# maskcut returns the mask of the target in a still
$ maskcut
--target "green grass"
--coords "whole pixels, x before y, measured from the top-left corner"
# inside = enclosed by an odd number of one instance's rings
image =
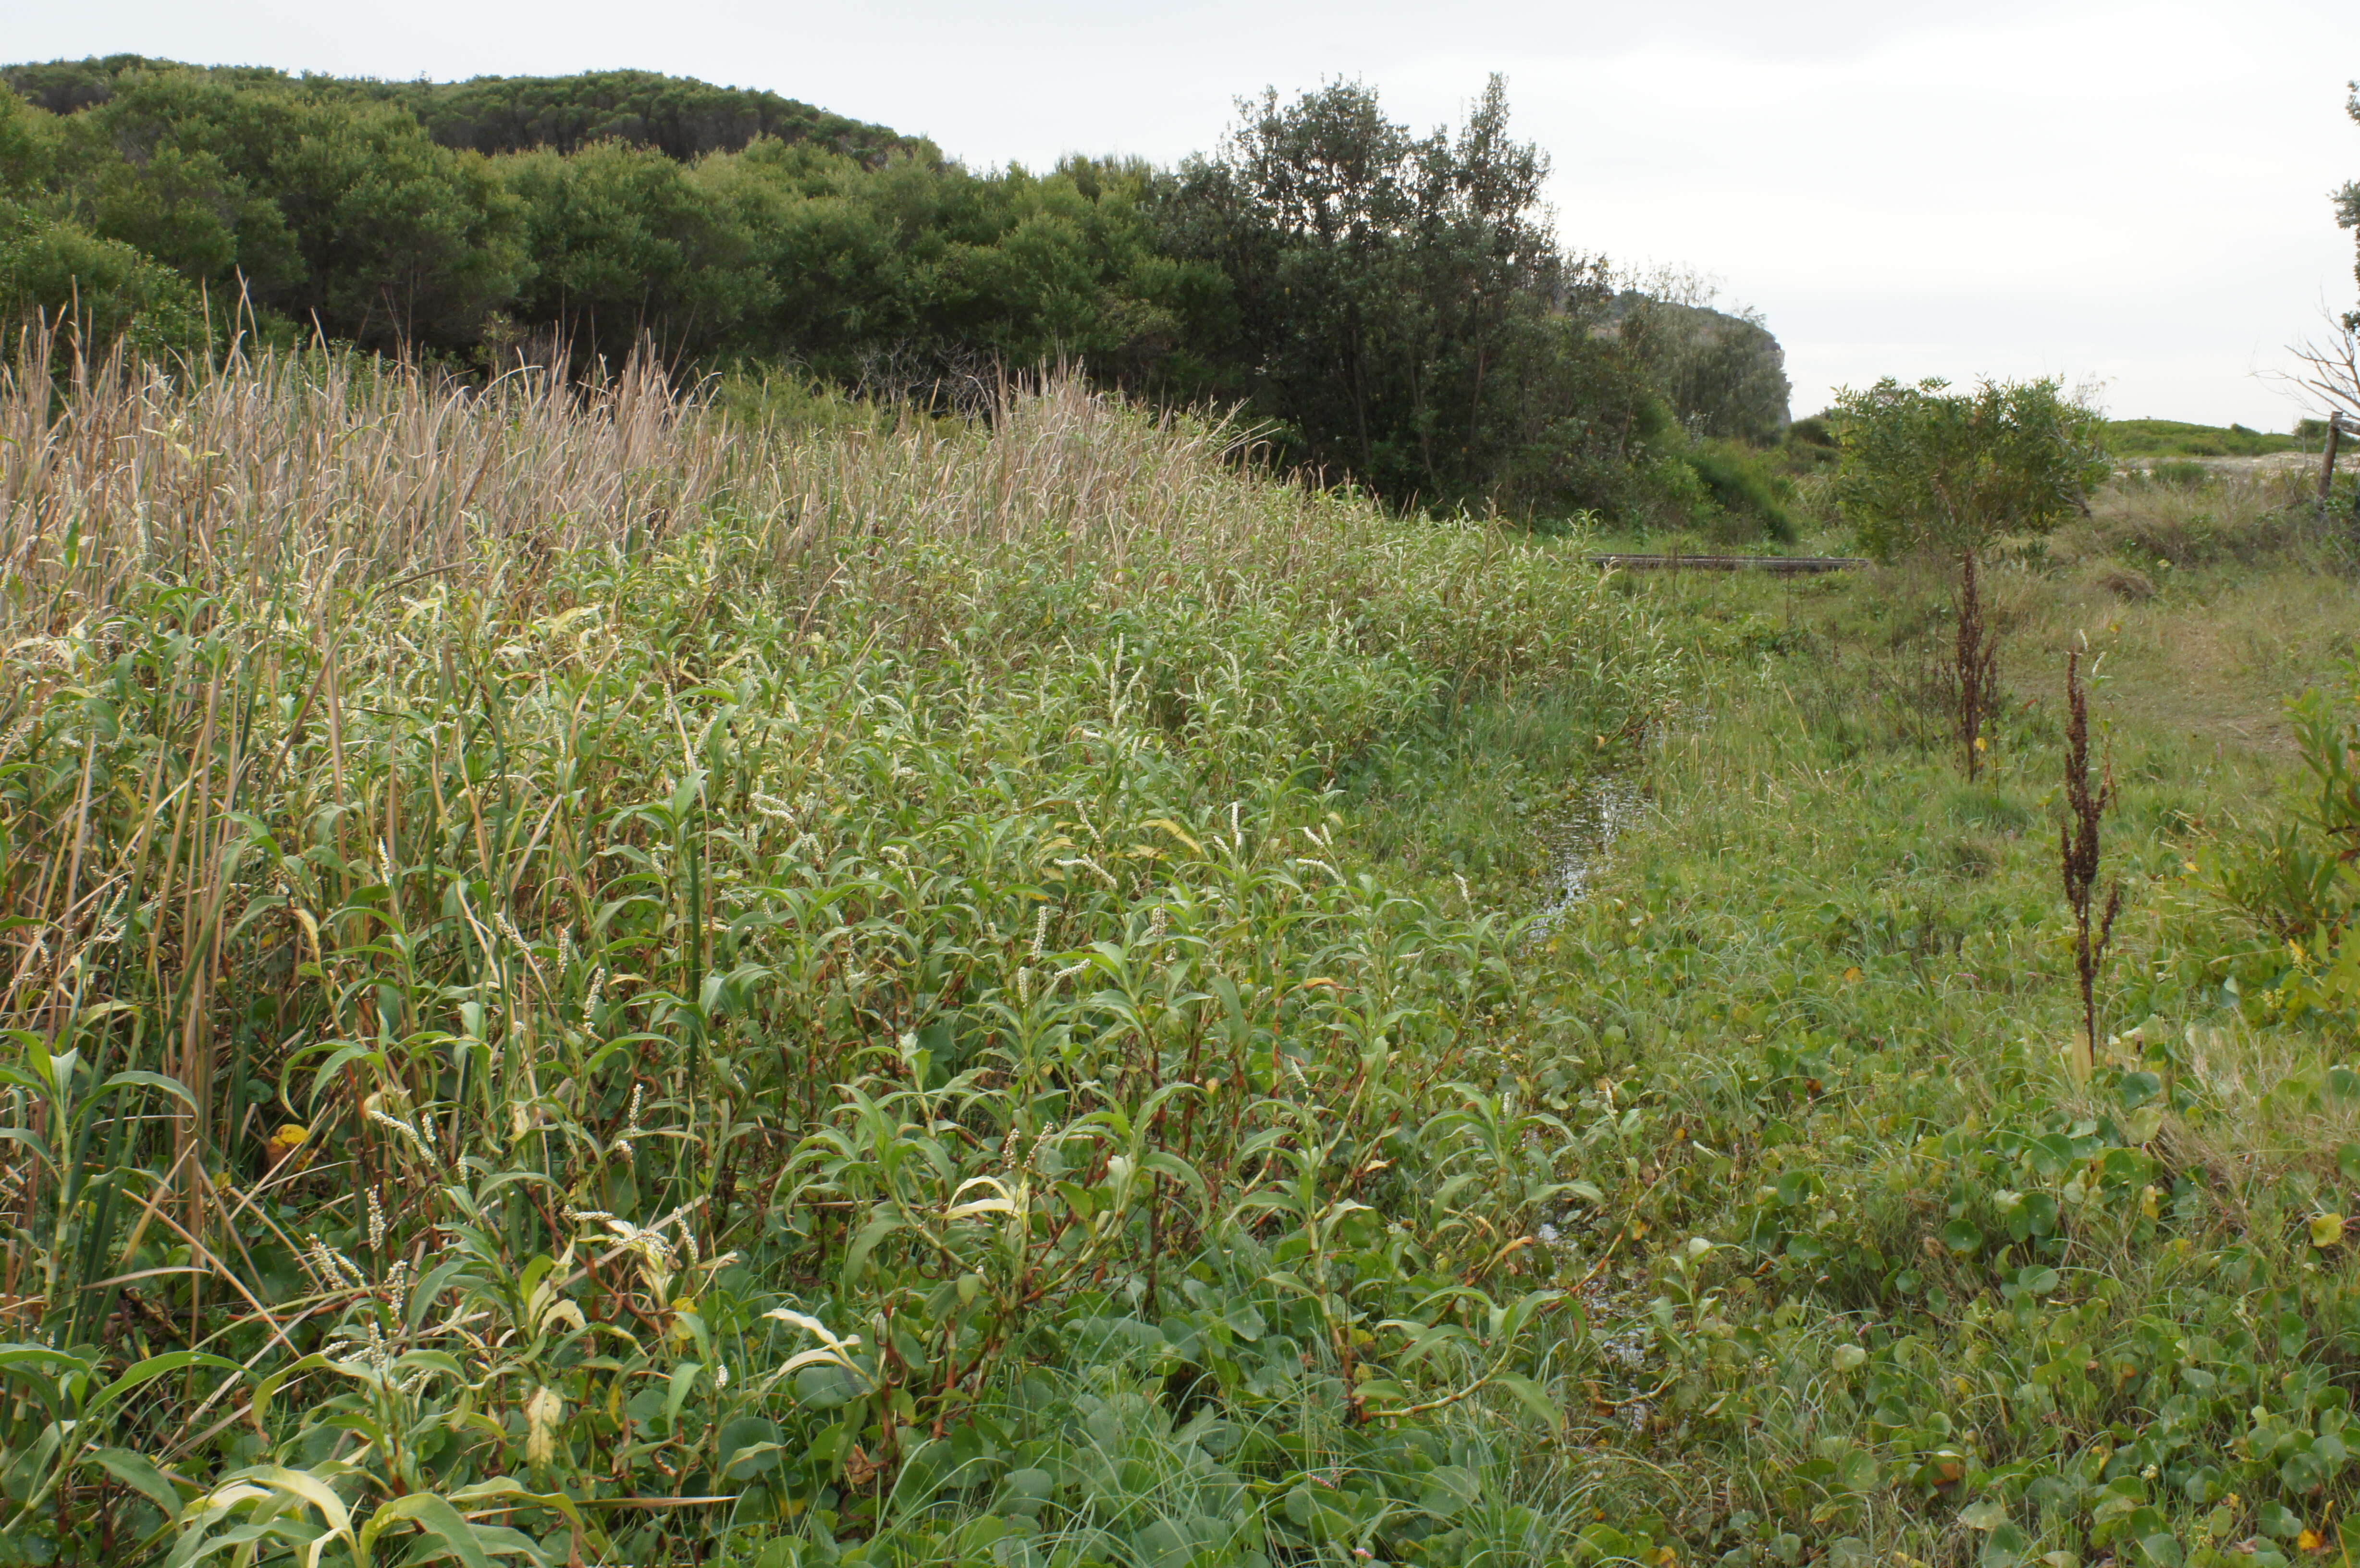
[[[1586,1374],[1564,1450],[1529,1462],[1536,1488],[1593,1487],[1593,1554],[1675,1552],[1741,1563],[1910,1560],[2219,1562],[2291,1555],[2301,1530],[2328,1532],[2353,1485],[2341,1438],[2360,1285],[2349,1249],[2314,1247],[2313,1219],[2344,1211],[2360,1160],[2360,1107],[2335,1089],[2349,1032],[2288,1018],[2273,1000],[2287,956],[2214,902],[2202,865],[2275,811],[2290,769],[2277,695],[2331,676],[2348,642],[2343,589],[2299,559],[2175,586],[2131,612],[2064,572],[1997,577],[2015,702],[1975,787],[1952,766],[1929,678],[1941,631],[1938,586],[1882,572],[1814,584],[1798,599],[1747,579],[1637,583],[1707,673],[1695,720],[1663,723],[1627,771],[1647,807],[1617,839],[1591,898],[1529,959],[1536,983],[1570,999],[1576,1023],[1522,1063],[1517,1090],[1576,1128],[1583,1178],[1619,1195],[1603,1212],[1572,1203],[1555,1222],[1564,1275],[1588,1280],[1588,1342],[1620,1347]],[[2054,844],[2064,648],[2100,655],[2096,710],[2121,794],[2106,845],[2127,900],[2101,992],[2109,1040],[2090,1073],[2075,1065],[2076,1007]],[[1486,763],[1443,769],[1427,821],[1494,820],[1523,789],[1513,747],[1482,744]],[[2267,637],[2273,655],[2208,666],[2211,649]],[[1516,720],[1491,714],[1470,734],[1513,735]]]
[[[1049,387],[970,428],[737,390],[731,418],[637,382],[581,401],[514,387],[480,398],[336,362],[268,362],[206,377],[0,387],[11,467],[0,778],[6,927],[0,1560],[508,1561],[1125,1564],[1688,1563],[2266,1568],[2335,1534],[2355,1484],[2342,1427],[2360,1350],[2360,1264],[2334,1230],[2360,1178],[2360,1106],[2333,976],[2214,895],[2217,870],[2288,814],[2297,751],[2279,703],[2353,652],[2342,544],[2267,490],[2109,493],[2085,525],[1989,572],[2008,695],[1981,781],[1960,779],[1939,708],[1947,574],[1907,564],[1806,582],[1598,576],[1573,541],[1404,519],[1240,473],[1229,433]],[[2084,1062],[2054,851],[2062,655],[2084,651],[2119,798],[2105,848],[2126,900],[2100,989],[2105,1038]]]
[[[2185,458],[2258,456],[2300,449],[2300,441],[2290,434],[2258,431],[2236,424],[2224,428],[2163,419],[2111,419],[2105,426],[2105,448],[2117,458]]]

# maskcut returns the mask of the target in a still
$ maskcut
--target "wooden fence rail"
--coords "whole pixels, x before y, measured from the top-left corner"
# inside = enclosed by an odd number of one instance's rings
[[[1866,566],[1871,563],[1863,558],[1786,557],[1705,555],[1596,554],[1587,558],[1590,564],[1608,569],[1633,571],[1762,572],[1775,575],[1815,574]]]

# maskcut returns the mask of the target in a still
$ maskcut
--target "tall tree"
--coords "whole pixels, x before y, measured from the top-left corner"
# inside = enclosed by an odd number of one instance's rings
[[[322,101],[277,83],[242,85],[213,73],[169,70],[117,75],[104,101],[66,118],[59,177],[71,212],[99,234],[133,245],[220,294],[246,293],[256,304],[374,350],[450,349],[469,346],[530,270],[521,238],[521,211],[482,156],[438,147],[409,113],[347,96]]]
[[[1305,461],[1349,474],[1387,495],[1457,502],[1487,492],[1521,456],[1515,436],[1532,421],[1519,401],[1551,378],[1532,376],[1532,361],[1565,351],[1567,336],[1550,324],[1603,299],[1596,268],[1567,260],[1539,200],[1548,164],[1537,148],[1510,136],[1504,86],[1495,76],[1456,136],[1441,129],[1421,138],[1387,117],[1371,90],[1340,82],[1284,103],[1273,92],[1240,104],[1240,119],[1215,156],[1184,165],[1161,208],[1168,249],[1217,263],[1233,285],[1235,315],[1229,356],[1258,406],[1290,430]]]
[[[536,270],[517,299],[520,315],[554,325],[581,362],[595,358],[618,366],[642,339],[669,358],[694,357],[729,342],[743,322],[764,312],[775,299],[778,284],[760,267],[757,242],[738,210],[656,149],[609,140],[565,157],[546,149],[500,160],[500,173],[524,210],[524,238]]]
[[[1835,399],[1841,461],[1834,484],[1834,497],[1865,549],[1881,558],[1923,549],[1952,556],[1980,552],[2003,533],[2046,534],[2081,508],[2087,491],[2107,472],[2098,412],[2064,394],[2058,380],[1984,381],[1972,391],[1953,391],[1939,377],[1907,386],[1889,377],[1865,391],[1843,389]]]

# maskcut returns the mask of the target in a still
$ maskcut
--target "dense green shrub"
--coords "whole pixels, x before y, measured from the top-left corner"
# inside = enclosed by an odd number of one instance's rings
[[[120,342],[137,351],[160,354],[185,353],[205,343],[204,312],[195,291],[181,277],[124,244],[99,238],[76,225],[42,217],[21,204],[0,200],[0,354],[15,356],[27,324],[46,324],[68,355],[102,354]]]
[[[1755,313],[1733,313],[1625,288],[1615,296],[1609,319],[1614,333],[1634,355],[1691,435],[1763,445],[1777,441],[1788,422],[1790,385],[1785,373],[1784,351]]]
[[[1983,382],[1972,391],[1953,392],[1939,378],[1907,387],[1889,378],[1866,390],[1846,390],[1837,403],[1841,463],[1833,482],[1836,503],[1867,550],[1881,557],[1918,550],[1956,556],[1973,555],[2005,534],[2045,534],[2086,508],[2086,495],[2110,469],[2100,442],[2102,422],[2092,409],[2065,396],[2057,381]]]
[[[2292,818],[2257,843],[2233,846],[2219,866],[2217,887],[2224,898],[2281,941],[2298,943],[2328,965],[2330,989],[2346,1007],[2360,1007],[2360,951],[2347,941],[2355,912],[2360,912],[2360,665],[2338,687],[2311,690],[2289,705],[2307,778]]]
[[[1732,441],[1713,441],[1698,444],[1686,457],[1706,485],[1715,503],[1732,517],[1782,542],[1791,542],[1797,533],[1793,512],[1794,485],[1758,452],[1746,444]]]
[[[869,162],[900,151],[932,160],[940,157],[930,143],[831,114],[769,92],[718,87],[694,80],[637,71],[593,71],[561,77],[482,77],[445,83],[335,78],[253,67],[194,67],[131,54],[0,67],[0,82],[53,114],[67,114],[108,102],[130,82],[158,71],[193,72],[233,88],[281,90],[322,98],[396,103],[415,115],[442,146],[492,154],[547,147],[567,153],[606,139],[648,147],[677,160],[742,148],[759,138],[805,143]]]
[[[773,277],[754,266],[755,234],[728,205],[661,153],[610,140],[567,156],[545,149],[508,158],[497,166],[501,184],[523,207],[522,244],[533,265],[510,308],[524,321],[547,324],[580,355],[619,366],[644,337],[671,355],[696,356],[732,342],[747,321],[773,310],[779,290]]]
[[[1606,331],[1603,270],[1562,248],[1536,202],[1546,160],[1511,137],[1498,82],[1456,135],[1413,136],[1357,85],[1251,104],[1221,153],[1165,171],[1134,161],[1070,158],[1051,171],[968,171],[917,143],[778,99],[637,73],[442,84],[354,82],[257,70],[195,69],[129,56],[16,69],[0,129],[0,177],[42,210],[163,263],[283,340],[299,332],[491,371],[525,360],[614,369],[642,348],[674,368],[770,360],[869,393],[945,408],[986,406],[1002,376],[1076,364],[1104,384],[1175,407],[1243,403],[1262,424],[1265,454],[1406,506],[1502,512],[1562,526],[1593,511],[1643,524],[1727,515],[1681,456],[1695,429],[1761,434],[1785,416],[1775,343],[1752,323],[1623,299],[1626,332]],[[1314,197],[1323,169],[1355,172]]]
[[[65,391],[0,380],[0,425],[42,459],[17,469],[0,747],[0,895],[84,991],[60,1013],[47,983],[0,1000],[0,1138],[29,1153],[0,1242],[8,1279],[49,1282],[0,1301],[0,1465],[11,1551],[87,1555],[104,1538],[192,1561],[250,1541],[255,1561],[423,1558],[439,1550],[650,1563],[781,1536],[787,1562],[861,1538],[910,1562],[991,1532],[1145,1554],[1180,1530],[1222,1563],[1358,1540],[1439,1566],[1535,1528],[1498,1514],[1504,1465],[1461,1440],[1502,1422],[1553,1424],[1541,1323],[1562,1312],[1556,1258],[1502,1243],[1558,1206],[1604,1201],[1567,1128],[1499,1089],[1512,1053],[1557,1007],[1516,977],[1517,926],[1399,887],[1337,830],[1343,770],[1468,695],[1545,686],[1593,730],[1619,730],[1662,699],[1670,666],[1651,618],[1601,576],[1488,526],[1401,520],[1360,500],[1235,474],[1231,431],[1115,407],[1067,378],[967,422],[732,430],[630,376],[581,397],[519,376],[476,393],[351,360],[262,358],[175,377],[113,368]],[[39,550],[41,517],[80,518],[71,549]],[[1373,1472],[1310,1497],[1332,1465]]]

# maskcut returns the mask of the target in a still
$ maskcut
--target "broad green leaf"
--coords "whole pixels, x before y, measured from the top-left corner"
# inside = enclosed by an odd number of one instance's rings
[[[141,1360],[96,1393],[90,1401],[93,1411],[155,1378],[197,1366],[243,1376],[246,1369],[240,1364],[208,1353],[176,1350]]]
[[[1961,1509],[1957,1517],[1958,1522],[1966,1528],[1981,1531],[1989,1531],[2008,1521],[2008,1514],[2005,1505],[1996,1499],[1985,1497],[1970,1504]]]
[[[176,1080],[156,1073],[138,1070],[127,1070],[115,1073],[104,1083],[96,1093],[101,1095],[119,1088],[140,1086],[154,1088],[171,1095],[192,1107],[196,1107],[196,1100],[185,1085]]]
[[[872,1220],[861,1229],[846,1253],[842,1276],[847,1285],[857,1284],[865,1271],[870,1256],[876,1247],[889,1236],[904,1226],[905,1222],[897,1216],[889,1214]]]
[[[87,1457],[117,1479],[154,1502],[169,1520],[179,1518],[183,1497],[169,1477],[148,1458],[124,1449],[109,1447],[93,1450]]]
[[[1497,1375],[1492,1380],[1509,1391],[1525,1409],[1554,1429],[1561,1424],[1564,1419],[1564,1411],[1535,1380],[1522,1375],[1503,1372]]]
[[[442,1497],[430,1493],[415,1493],[381,1504],[363,1530],[359,1541],[366,1552],[388,1526],[405,1521],[416,1523],[423,1532],[440,1540],[465,1568],[491,1568],[490,1560],[475,1530]]]

